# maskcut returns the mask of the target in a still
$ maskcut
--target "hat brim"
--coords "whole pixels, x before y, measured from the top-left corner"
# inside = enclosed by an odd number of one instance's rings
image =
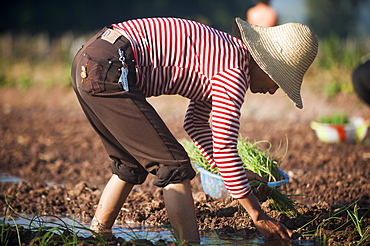
[[[297,23],[288,23],[283,25],[272,27],[267,27],[257,26],[246,22],[239,18],[236,18],[236,22],[240,31],[242,39],[257,64],[273,81],[277,83],[288,96],[295,104],[299,109],[303,108],[302,98],[300,93],[303,77],[308,68],[316,56],[317,52],[317,40],[313,40],[307,49],[303,47],[302,43],[295,39],[297,35],[308,36],[312,37],[312,31],[305,25]],[[310,50],[313,46],[313,51]]]

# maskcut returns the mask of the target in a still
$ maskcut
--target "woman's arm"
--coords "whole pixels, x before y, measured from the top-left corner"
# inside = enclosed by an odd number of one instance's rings
[[[293,232],[286,228],[283,224],[268,216],[261,208],[256,197],[251,193],[246,197],[238,200],[240,203],[246,210],[251,217],[256,227],[263,236],[269,239],[288,239],[292,237]]]
[[[212,137],[212,132],[209,121],[212,108],[212,103],[208,101],[196,101],[192,100],[189,104],[186,114],[184,122],[184,128],[186,132],[187,132],[189,136],[200,150],[210,164],[210,165],[214,166],[215,164],[213,158],[213,154],[212,150],[213,146]]]

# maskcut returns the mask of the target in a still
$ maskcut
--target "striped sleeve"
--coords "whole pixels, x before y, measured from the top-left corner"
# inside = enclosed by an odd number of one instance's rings
[[[196,101],[192,100],[190,103],[185,117],[184,126],[185,131],[186,131],[191,139],[192,139],[203,155],[212,166],[216,165],[213,159],[213,154],[212,131],[209,122],[210,115],[212,108],[212,103],[209,101]]]
[[[245,73],[237,69],[230,69],[218,74],[212,79],[212,122],[213,150],[213,159],[217,166],[224,180],[226,186],[234,198],[242,198],[246,196],[252,191],[244,169],[242,161],[238,153],[237,146],[238,135],[240,126],[240,111],[247,88],[243,82],[246,81]]]
[[[244,100],[244,96],[247,88],[243,82],[246,80],[245,73],[237,69],[230,69],[216,75],[212,80],[212,102],[196,101],[191,101],[185,118],[184,128],[210,164],[213,167],[217,166],[224,180],[226,187],[234,198],[242,198],[250,194],[251,188],[245,172],[243,168],[243,164],[237,150],[237,142],[240,124],[240,110]],[[212,114],[211,127],[209,122],[210,118],[210,114]]]

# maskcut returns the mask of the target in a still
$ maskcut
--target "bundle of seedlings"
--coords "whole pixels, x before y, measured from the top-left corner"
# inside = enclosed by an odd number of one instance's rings
[[[238,151],[243,163],[243,168],[256,173],[262,177],[268,182],[274,182],[282,180],[284,178],[279,168],[279,161],[269,158],[269,154],[272,144],[266,141],[251,142],[245,139],[239,138],[238,143]],[[296,203],[291,199],[291,195],[283,194],[280,189],[268,186],[270,193],[268,197],[272,207],[279,211],[291,216],[294,216],[298,214],[296,207]],[[213,168],[211,166],[193,142],[187,141],[183,141],[182,143],[192,162],[197,167],[202,168],[212,173],[220,175],[220,173],[217,167]],[[261,182],[254,180],[250,182],[252,189],[258,189],[261,184]],[[258,146],[263,143],[268,143],[270,147],[265,150],[263,150]]]
[[[319,118],[319,123],[328,124],[346,124],[350,123],[346,115],[344,114],[333,114],[325,117],[323,116]]]

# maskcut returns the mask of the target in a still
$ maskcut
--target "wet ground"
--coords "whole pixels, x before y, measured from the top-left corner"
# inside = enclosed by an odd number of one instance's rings
[[[14,89],[2,89],[0,100],[0,172],[22,178],[25,182],[0,184],[1,198],[0,196],[1,217],[6,212],[11,215],[6,202],[18,213],[24,214],[53,215],[73,217],[88,223],[93,216],[96,205],[103,188],[110,176],[110,161],[106,155],[100,141],[86,120],[70,89],[31,89],[25,92]],[[326,235],[329,245],[354,245],[361,237],[348,216],[346,211],[338,213],[344,207],[354,211],[354,202],[359,206],[357,211],[360,218],[364,216],[361,226],[362,230],[370,226],[370,214],[364,215],[370,209],[370,134],[368,133],[364,142],[355,144],[351,143],[331,144],[319,142],[309,125],[309,121],[318,114],[339,108],[351,115],[370,117],[370,111],[366,105],[359,103],[353,95],[344,95],[333,101],[327,101],[307,93],[305,98],[308,102],[305,111],[300,111],[291,106],[287,98],[278,94],[275,100],[270,97],[258,96],[246,101],[248,107],[244,109],[241,131],[242,136],[253,141],[266,140],[271,142],[276,155],[280,156],[287,152],[280,168],[290,175],[290,181],[285,187],[287,193],[295,196],[295,201],[300,204],[300,216],[291,218],[270,208],[269,203],[262,203],[263,207],[268,214],[284,223],[287,227],[304,235],[303,240],[316,240],[318,234]],[[211,231],[216,232],[219,237],[223,236],[246,239],[258,238],[259,234],[248,216],[233,199],[215,200],[203,193],[198,175],[192,183],[199,227],[203,232]],[[127,200],[117,220],[118,223],[133,222],[148,226],[162,226],[168,223],[161,190],[150,184],[153,179],[149,178],[144,184],[136,187]],[[151,100],[178,139],[188,138],[182,128],[182,119],[185,113],[186,101],[177,97],[164,97]],[[318,232],[316,236],[308,234],[314,231]],[[367,241],[361,245],[369,245]]]

